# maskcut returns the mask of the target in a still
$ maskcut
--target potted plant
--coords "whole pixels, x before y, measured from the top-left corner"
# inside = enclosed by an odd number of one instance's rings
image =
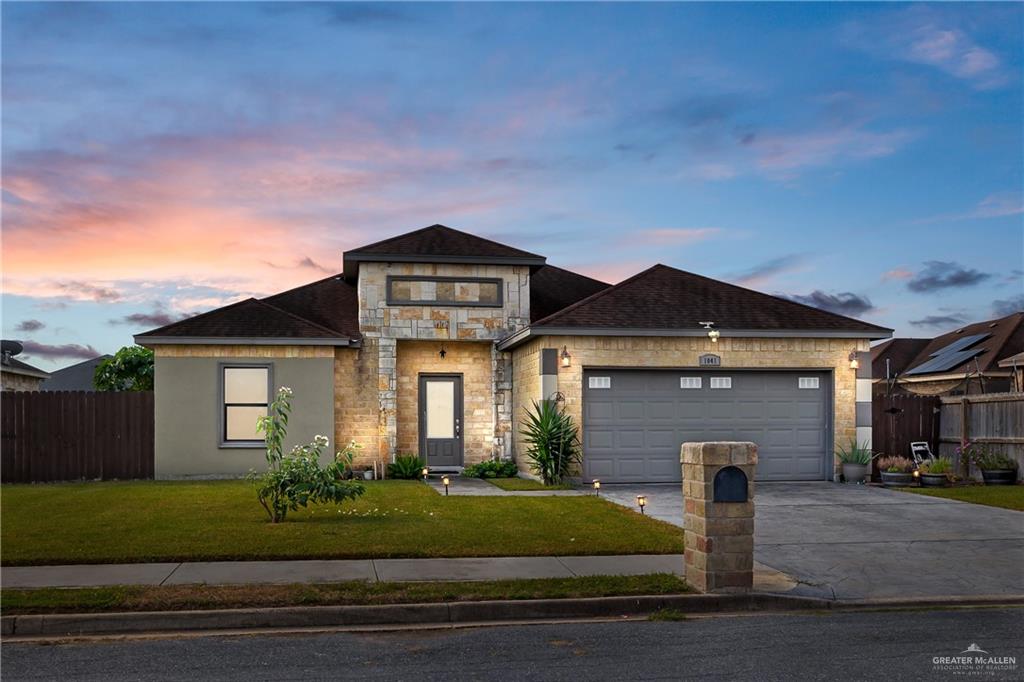
[[[920,479],[922,487],[944,487],[948,486],[950,476],[953,471],[953,467],[952,460],[946,457],[941,457],[934,459],[926,460],[919,466]]]
[[[882,482],[885,487],[903,487],[910,486],[913,481],[913,477],[912,473],[914,465],[910,459],[904,457],[894,456],[880,458],[875,462],[880,474]]]
[[[970,458],[980,471],[985,485],[1015,485],[1017,477],[1017,462],[1007,456],[989,452],[982,448],[974,447]]]
[[[866,476],[868,466],[872,460],[873,454],[865,441],[862,445],[852,438],[848,446],[840,446],[836,453],[840,460],[844,479],[848,482],[862,483]]]

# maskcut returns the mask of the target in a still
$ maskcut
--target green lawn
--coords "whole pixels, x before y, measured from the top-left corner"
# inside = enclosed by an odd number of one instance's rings
[[[942,488],[900,488],[901,491],[931,496],[1020,511],[1024,511],[1024,485],[1000,486],[971,485]]]
[[[485,479],[490,483],[504,490],[513,491],[532,491],[555,490],[565,490],[572,489],[571,484],[564,484],[548,486],[536,480],[515,477],[513,478],[505,478]]]
[[[258,559],[427,557],[682,553],[682,532],[675,526],[644,517],[596,497],[444,497],[417,481],[368,482],[365,495],[354,504],[316,507],[290,514],[287,522],[269,525],[249,483],[240,481],[164,482],[149,481],[26,485],[7,485],[0,488],[0,561],[4,565]]]
[[[467,582],[405,583],[369,583],[356,581],[326,584],[256,585],[209,586],[205,585],[161,586],[126,586],[97,588],[6,590],[0,591],[0,607],[4,615],[50,613],[214,609],[294,606],[383,604],[506,599],[538,599],[670,594],[687,593],[688,588],[682,579],[668,573],[638,576],[612,576]]]

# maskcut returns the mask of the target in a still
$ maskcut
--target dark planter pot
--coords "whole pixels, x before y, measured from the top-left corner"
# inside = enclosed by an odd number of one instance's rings
[[[867,471],[867,465],[843,463],[842,468],[843,477],[847,483],[862,483],[866,477]]]
[[[1010,469],[1001,469],[997,470],[981,470],[982,476],[985,485],[1014,485],[1016,482],[1016,470]]]
[[[913,484],[913,477],[912,473],[900,472],[883,472],[880,472],[882,484],[886,487],[907,487]]]
[[[945,487],[949,485],[949,480],[946,474],[940,474],[922,473],[920,476],[921,487]]]

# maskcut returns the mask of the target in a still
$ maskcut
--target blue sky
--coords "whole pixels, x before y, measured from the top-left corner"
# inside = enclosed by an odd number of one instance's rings
[[[339,271],[343,250],[437,222],[545,254],[551,263],[615,282],[658,262],[790,297],[895,328],[899,336],[928,336],[1024,307],[1022,80],[1024,9],[1020,4],[536,4],[7,3],[3,4],[3,335],[32,342],[26,355],[48,370],[130,343],[131,334],[244,297],[265,295]]]

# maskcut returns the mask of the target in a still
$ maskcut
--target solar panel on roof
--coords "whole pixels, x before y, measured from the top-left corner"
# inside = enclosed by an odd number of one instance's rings
[[[946,371],[963,363],[986,350],[983,348],[975,348],[964,350],[944,353],[938,357],[934,357],[922,364],[907,371],[905,375],[915,375]]]
[[[930,357],[934,358],[947,353],[951,353],[964,350],[976,343],[991,336],[990,332],[968,336],[961,338],[954,342],[930,354]]]

